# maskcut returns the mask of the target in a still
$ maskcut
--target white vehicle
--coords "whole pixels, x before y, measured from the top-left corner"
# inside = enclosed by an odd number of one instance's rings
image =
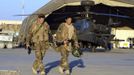
[[[120,48],[130,48],[130,42],[124,41],[120,42],[119,43]]]
[[[0,34],[0,48],[13,48],[13,42],[14,32],[12,31],[1,31]]]

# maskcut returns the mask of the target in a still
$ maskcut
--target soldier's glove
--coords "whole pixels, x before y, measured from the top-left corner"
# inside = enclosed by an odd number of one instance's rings
[[[75,48],[80,48],[79,44],[77,43],[79,42],[75,42],[74,44]]]
[[[58,47],[62,45],[64,45],[64,43],[62,42],[56,41],[57,48]]]
[[[27,53],[30,55],[32,50],[30,46],[29,45]]]
[[[29,44],[26,44],[26,47],[28,51],[26,52],[30,55],[31,54],[31,50],[32,50]]]

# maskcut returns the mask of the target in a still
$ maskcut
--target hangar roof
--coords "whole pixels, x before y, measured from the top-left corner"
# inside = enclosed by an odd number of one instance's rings
[[[52,0],[47,4],[45,5],[35,12],[36,13],[50,14],[52,12],[60,8],[68,5],[73,5],[71,6],[76,5],[80,5],[80,2],[83,0]],[[134,0],[91,0],[95,2],[95,4],[100,4],[100,3],[110,6],[126,7],[134,7]]]

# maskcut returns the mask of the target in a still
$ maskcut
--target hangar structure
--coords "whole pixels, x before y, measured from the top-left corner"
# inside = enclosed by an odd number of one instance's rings
[[[91,7],[91,11],[104,13],[108,13],[115,14],[124,15],[132,17],[134,17],[134,1],[132,0],[126,0],[128,1],[124,0],[91,0],[94,1],[96,5]],[[65,10],[68,11],[73,11],[77,10],[76,11],[80,9],[77,9],[77,6],[80,6],[81,5],[81,1],[83,0],[52,0],[45,5],[40,8],[35,12],[32,14],[45,14],[46,16],[47,21],[51,24],[52,23],[56,23],[51,21],[53,21],[53,19],[60,17],[58,16],[59,17],[53,16],[51,18],[51,13],[56,12],[61,12]],[[25,18],[23,22],[23,26],[21,27],[23,27],[22,32],[27,30],[27,29],[31,24],[30,25],[31,21],[32,20],[34,19],[38,16],[36,15],[29,15],[29,16]],[[103,18],[106,16],[99,16],[96,18],[101,17],[99,18]],[[72,9],[68,7],[71,6],[69,7],[74,6],[74,8]],[[98,21],[102,22],[104,21],[99,21],[102,19],[98,19]],[[130,23],[129,21],[128,23]],[[131,24],[133,24],[132,22]],[[75,7],[76,5],[76,8]],[[61,15],[62,17],[62,14]]]
[[[93,15],[92,13],[92,19],[96,20],[96,23],[101,24],[108,24],[109,18],[112,18],[114,22],[117,22],[118,24],[119,25],[115,25],[114,28],[119,27],[127,26],[133,29],[134,29],[134,12],[133,14],[134,10],[134,0],[88,0],[90,1],[94,1],[95,3],[95,5],[93,6],[91,6],[90,11],[93,12],[102,13],[111,14],[127,16],[130,18],[124,18],[115,16],[99,15]],[[51,25],[50,28],[53,29],[57,29],[57,28],[59,24],[60,23],[64,21],[64,19],[60,16],[70,16],[70,13],[69,15],[67,14],[61,14],[65,12],[71,12],[69,11],[73,12],[80,11],[78,12],[84,11],[83,7],[81,7],[81,1],[84,1],[82,0],[52,0],[45,5],[40,8],[35,12],[30,15],[24,19],[23,24],[22,24],[20,32],[23,37],[25,37],[27,35],[27,31],[31,24],[31,21],[35,20],[37,16],[38,15],[33,15],[36,14],[45,14],[46,18],[46,21]],[[54,15],[53,13],[62,13],[60,14]]]

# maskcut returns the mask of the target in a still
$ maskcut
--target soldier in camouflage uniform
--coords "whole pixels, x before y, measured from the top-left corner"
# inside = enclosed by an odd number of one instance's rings
[[[38,15],[38,16],[37,20],[32,23],[32,25],[29,30],[29,34],[27,40],[27,46],[29,46],[29,41],[32,41],[34,43],[35,51],[35,58],[36,58],[33,64],[32,70],[35,75],[37,75],[37,74],[38,69],[41,75],[45,75],[45,71],[43,63],[43,58],[45,54],[47,49],[48,49],[49,45],[49,40],[48,42],[49,38],[49,34],[50,30],[49,29],[49,24],[48,26],[47,22],[44,21],[45,16],[43,15]]]
[[[63,73],[61,74],[65,73],[66,75],[70,75],[70,71],[68,61],[69,52],[71,51],[71,47],[70,46],[69,40],[73,40],[74,41],[74,45],[78,47],[78,43],[77,39],[76,30],[73,25],[72,22],[72,18],[71,17],[67,17],[65,21],[65,23],[60,24],[60,25],[56,33],[56,41],[61,42],[63,42],[63,45],[58,46],[58,50],[59,50],[62,57],[61,58],[59,69],[60,73]],[[68,44],[69,42],[69,45],[66,44]]]

